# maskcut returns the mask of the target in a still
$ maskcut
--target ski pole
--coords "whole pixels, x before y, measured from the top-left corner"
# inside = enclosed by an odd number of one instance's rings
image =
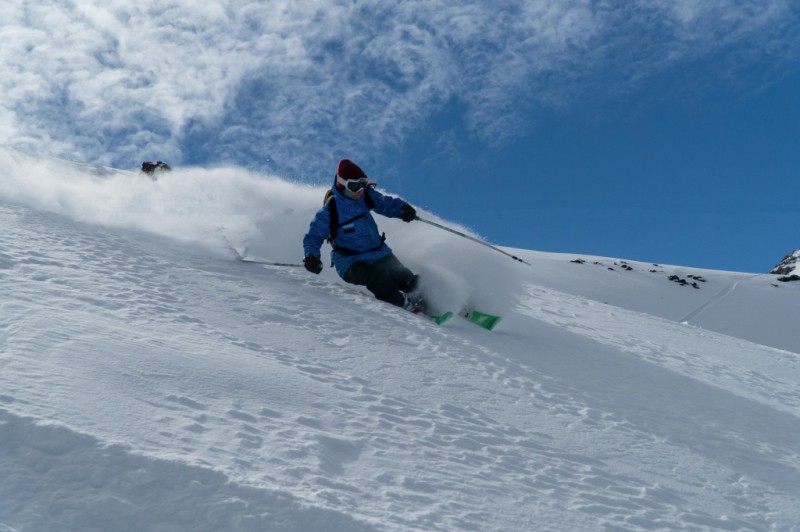
[[[491,245],[484,241],[471,236],[435,222],[417,216],[414,220],[420,221],[444,230],[467,239],[490,248],[491,249],[509,257],[517,261],[525,264],[531,266],[531,264],[520,258]]]
[[[230,242],[223,233],[223,237],[226,241],[228,247],[235,255],[237,259],[241,262],[253,263],[271,266],[284,267],[304,267],[304,264],[276,262],[260,259],[246,257],[249,246],[245,248],[243,253],[239,252]]]
[[[238,259],[242,262],[259,264],[271,266],[288,267],[304,267],[304,264],[294,263],[290,263],[274,262],[265,260],[250,258],[243,257]]]

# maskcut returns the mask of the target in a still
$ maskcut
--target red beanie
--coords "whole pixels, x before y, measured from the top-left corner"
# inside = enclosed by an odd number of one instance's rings
[[[342,159],[339,163],[337,170],[337,175],[345,180],[366,178],[367,176],[360,167],[348,159]]]

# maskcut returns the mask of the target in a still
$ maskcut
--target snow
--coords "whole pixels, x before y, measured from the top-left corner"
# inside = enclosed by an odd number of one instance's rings
[[[505,318],[493,333],[456,318],[443,327],[377,301],[361,289],[341,283],[329,267],[318,277],[300,268],[268,267],[236,261],[227,243],[255,257],[299,263],[302,237],[324,190],[232,168],[176,170],[154,182],[136,173],[31,157],[5,148],[0,150],[0,416],[0,531],[443,530],[794,530],[800,526],[800,331],[795,325],[800,305],[800,283],[778,282],[776,275],[702,270],[597,257],[508,250],[532,263],[531,267],[431,226],[376,217],[399,258],[423,276],[435,305],[443,309],[471,303]]]

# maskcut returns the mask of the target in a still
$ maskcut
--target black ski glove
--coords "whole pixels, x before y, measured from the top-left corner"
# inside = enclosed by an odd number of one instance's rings
[[[323,265],[320,257],[312,255],[308,255],[304,257],[304,265],[305,269],[314,274],[318,274],[323,270]]]
[[[416,217],[416,211],[411,205],[406,203],[401,209],[400,214],[400,218],[405,222],[409,222],[413,221]]]

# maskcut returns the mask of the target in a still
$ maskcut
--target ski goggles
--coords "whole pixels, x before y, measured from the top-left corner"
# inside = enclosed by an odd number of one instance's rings
[[[336,177],[337,183],[338,183],[352,192],[357,192],[368,187],[368,178],[346,180],[337,175]]]

